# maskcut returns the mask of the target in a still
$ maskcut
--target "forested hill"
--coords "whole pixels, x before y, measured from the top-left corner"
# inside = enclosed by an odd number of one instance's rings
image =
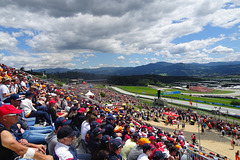
[[[123,76],[140,75],[151,74],[155,75],[174,76],[195,76],[199,77],[210,76],[219,76],[236,75],[240,75],[240,63],[239,61],[235,61],[233,62],[215,62],[203,64],[193,63],[174,63],[160,62],[134,67],[106,67],[94,69],[77,69],[73,70],[61,69],[48,69],[42,70],[40,71],[45,71],[46,73],[67,72],[71,71],[72,72],[80,72],[100,75],[98,74]]]

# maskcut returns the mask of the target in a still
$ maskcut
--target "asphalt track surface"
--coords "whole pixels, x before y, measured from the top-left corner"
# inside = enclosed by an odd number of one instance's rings
[[[123,94],[129,95],[141,98],[152,99],[152,100],[158,97],[155,96],[145,95],[144,95],[128,92],[119,88],[115,87],[112,86],[113,89]],[[222,106],[220,110],[220,112],[226,114],[228,113],[230,115],[240,116],[240,109],[227,108],[223,106]],[[199,107],[199,108],[203,108],[211,110],[219,110],[219,106],[217,106],[205,104],[200,103],[192,102],[192,106],[196,106],[196,108]],[[171,103],[173,103],[187,105],[191,106],[190,105],[189,101],[177,100],[176,99],[162,98],[164,99],[168,102]]]

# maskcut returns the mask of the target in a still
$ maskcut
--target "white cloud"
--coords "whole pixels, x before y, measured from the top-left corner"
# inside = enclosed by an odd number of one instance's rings
[[[124,56],[120,56],[118,57],[117,58],[117,59],[122,60],[126,59],[125,58]]]
[[[75,66],[75,64],[69,62],[72,61],[74,58],[74,54],[68,53],[69,54],[53,53],[41,53],[30,55],[31,54],[21,53],[16,53],[13,55],[7,56],[2,53],[3,58],[1,60],[2,63],[7,64],[14,67],[19,68],[24,65],[25,69],[29,69],[48,68],[59,68],[57,67],[66,68],[71,68]]]
[[[95,57],[95,54],[89,53],[90,54],[85,54],[82,56],[86,59],[90,57]]]
[[[174,0],[170,1],[154,0],[130,0],[126,1],[110,0],[100,0],[96,1],[92,0],[85,1],[81,0],[63,0],[59,2],[58,0],[52,0],[32,1],[28,0],[14,1],[5,0],[0,2],[0,25],[4,28],[12,28],[18,30],[11,33],[4,33],[0,30],[0,49],[9,50],[11,55],[15,54],[17,45],[21,41],[14,38],[24,36],[26,44],[30,46],[29,53],[23,51],[25,50],[19,47],[19,53],[26,54],[30,57],[39,61],[45,60],[49,66],[58,65],[50,59],[45,59],[41,56],[37,58],[31,55],[35,52],[38,56],[46,52],[52,57],[57,55],[59,63],[71,64],[73,66],[72,62],[73,57],[81,55],[86,59],[90,57],[97,57],[97,53],[118,54],[124,55],[154,53],[154,56],[161,56],[167,59],[186,57],[197,54],[199,50],[206,48],[210,50],[212,45],[225,39],[225,37],[211,37],[173,45],[172,41],[179,38],[203,31],[207,25],[215,27],[230,28],[240,23],[240,9],[235,6],[239,5],[239,0],[234,0],[232,5],[226,6],[227,0],[216,0],[212,1],[206,0]],[[65,56],[70,53],[74,56],[69,59],[65,60]],[[134,60],[133,64],[140,65],[140,60]],[[31,63],[34,68],[37,64]],[[37,65],[41,68],[45,65]],[[235,36],[232,40],[239,38]],[[120,59],[124,57],[119,55]]]
[[[106,64],[100,64],[96,66],[90,66],[87,68],[94,69],[104,67],[120,67],[120,65],[116,65],[114,64],[110,65]]]
[[[128,62],[131,64],[139,65],[140,63],[140,61],[136,60],[132,60]]]
[[[228,48],[220,45],[210,50],[203,49],[205,50],[202,51],[209,53],[218,54],[222,54],[220,55],[232,53],[235,51],[231,48]]]
[[[86,61],[81,62],[81,64],[85,64],[88,63],[88,60]]]
[[[153,62],[157,62],[159,60],[155,58],[151,58],[152,63]]]
[[[12,36],[6,33],[2,32],[0,32],[0,38],[1,36],[0,41],[0,50],[5,50],[16,49],[16,46],[18,42],[15,37]]]

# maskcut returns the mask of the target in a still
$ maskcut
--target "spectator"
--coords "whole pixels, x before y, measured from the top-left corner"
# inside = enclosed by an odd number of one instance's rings
[[[127,140],[121,151],[121,153],[122,157],[126,160],[131,150],[138,144],[135,143],[137,143],[139,139],[139,134],[137,133],[133,133],[135,134],[131,135],[131,138]]]
[[[110,154],[105,157],[105,160],[123,160],[121,155],[120,155],[122,147],[124,146],[124,142],[122,140],[118,139],[111,139],[110,143],[111,149],[111,150]]]
[[[27,87],[27,77],[23,76],[22,78],[21,76],[20,89],[19,87],[20,91],[20,92],[25,93],[27,93],[25,92],[29,90]]]
[[[68,113],[67,113],[63,110],[61,110],[61,113],[57,113],[57,109],[58,105],[54,99],[53,98],[50,102],[49,100],[49,105],[48,112],[51,116],[52,117],[52,121],[55,122],[55,120],[59,117],[67,117]]]
[[[165,153],[160,152],[162,151],[156,151],[153,155],[152,160],[167,160],[167,154]]]
[[[82,123],[86,120],[85,111],[86,111],[85,108],[81,107],[83,108],[80,108],[80,109],[75,116],[72,117],[73,124],[76,126],[79,131],[81,131],[81,127]]]
[[[73,147],[71,144],[73,140],[77,134],[77,132],[72,130],[71,128],[67,127],[63,127],[58,131],[57,136],[58,142],[55,147],[54,149],[54,153],[53,154],[54,160],[71,160],[69,159],[73,160],[77,160],[77,152]]]
[[[10,86],[11,80],[9,77],[5,76],[1,79],[1,83],[3,84],[0,84],[0,98],[2,102],[9,103],[8,99],[10,96],[11,95],[15,93],[16,92],[10,92],[8,86],[9,84]]]
[[[90,134],[90,140],[87,144],[87,146],[92,155],[93,155],[95,151],[99,149],[101,143],[102,135],[102,134],[104,130],[100,129],[102,128],[96,127]]]
[[[22,102],[20,106],[24,111],[26,119],[28,117],[36,117],[36,123],[39,123],[39,118],[42,118],[44,122],[44,126],[48,125],[46,124],[46,120],[48,124],[51,125],[51,121],[47,112],[42,111],[38,111],[33,107],[32,103],[33,93],[29,91],[27,91],[25,95],[25,99]]]
[[[110,147],[110,143],[111,137],[108,135],[104,135],[101,140],[101,142],[100,146],[96,152],[94,154],[92,159],[95,160],[104,160],[105,157],[109,154],[111,150]]]
[[[35,159],[40,160],[44,159],[51,160],[53,157],[48,155],[42,154],[46,152],[43,148],[39,148],[39,152],[31,148],[25,146],[21,144],[17,136],[15,136],[13,132],[12,134],[10,129],[12,125],[16,123],[18,121],[17,116],[23,111],[18,109],[17,109],[11,105],[3,105],[0,109],[0,124],[1,122],[0,129],[0,139],[1,143],[0,148],[0,154],[2,159],[6,160],[10,160],[15,159],[20,156],[21,157],[29,159]]]
[[[96,121],[97,117],[96,116],[92,114],[93,113],[89,111],[86,116],[86,120],[84,121],[83,122],[81,126],[81,131],[82,139],[85,140],[86,133],[90,130],[90,126],[91,122]]]
[[[140,156],[136,159],[139,160],[148,160],[148,158],[151,154],[152,152],[152,148],[151,144],[147,143],[146,143],[142,146],[143,150],[143,153],[139,155]]]
[[[58,117],[60,118],[57,118],[54,124],[55,128],[55,131],[51,132],[45,139],[47,143],[48,150],[50,155],[53,155],[54,148],[56,145],[58,141],[57,140],[57,134],[59,130],[63,127],[66,127],[70,125],[71,124],[71,120],[67,120],[67,119],[63,117]]]
[[[18,93],[18,85],[17,84],[19,80],[17,79],[19,78],[12,78],[12,80],[10,88],[10,92]]]
[[[121,133],[117,133],[117,135],[114,131],[116,118],[111,115],[109,115],[106,120],[107,123],[104,127],[105,130],[104,135],[108,135],[114,138],[118,137],[118,135],[121,136]]]
[[[139,156],[140,155],[143,153],[143,148],[142,147],[145,143],[149,143],[150,145],[150,141],[149,140],[145,138],[141,138],[140,140],[139,138],[139,144],[134,147],[130,152],[128,156],[128,160],[137,160],[137,159]]]

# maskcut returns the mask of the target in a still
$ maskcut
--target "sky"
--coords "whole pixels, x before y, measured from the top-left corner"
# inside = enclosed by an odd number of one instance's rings
[[[0,62],[9,66],[17,68],[23,67],[28,69],[65,68],[74,69],[108,67],[134,67],[159,62],[182,63],[204,63],[215,62],[240,61],[240,0],[59,0],[0,0]]]

